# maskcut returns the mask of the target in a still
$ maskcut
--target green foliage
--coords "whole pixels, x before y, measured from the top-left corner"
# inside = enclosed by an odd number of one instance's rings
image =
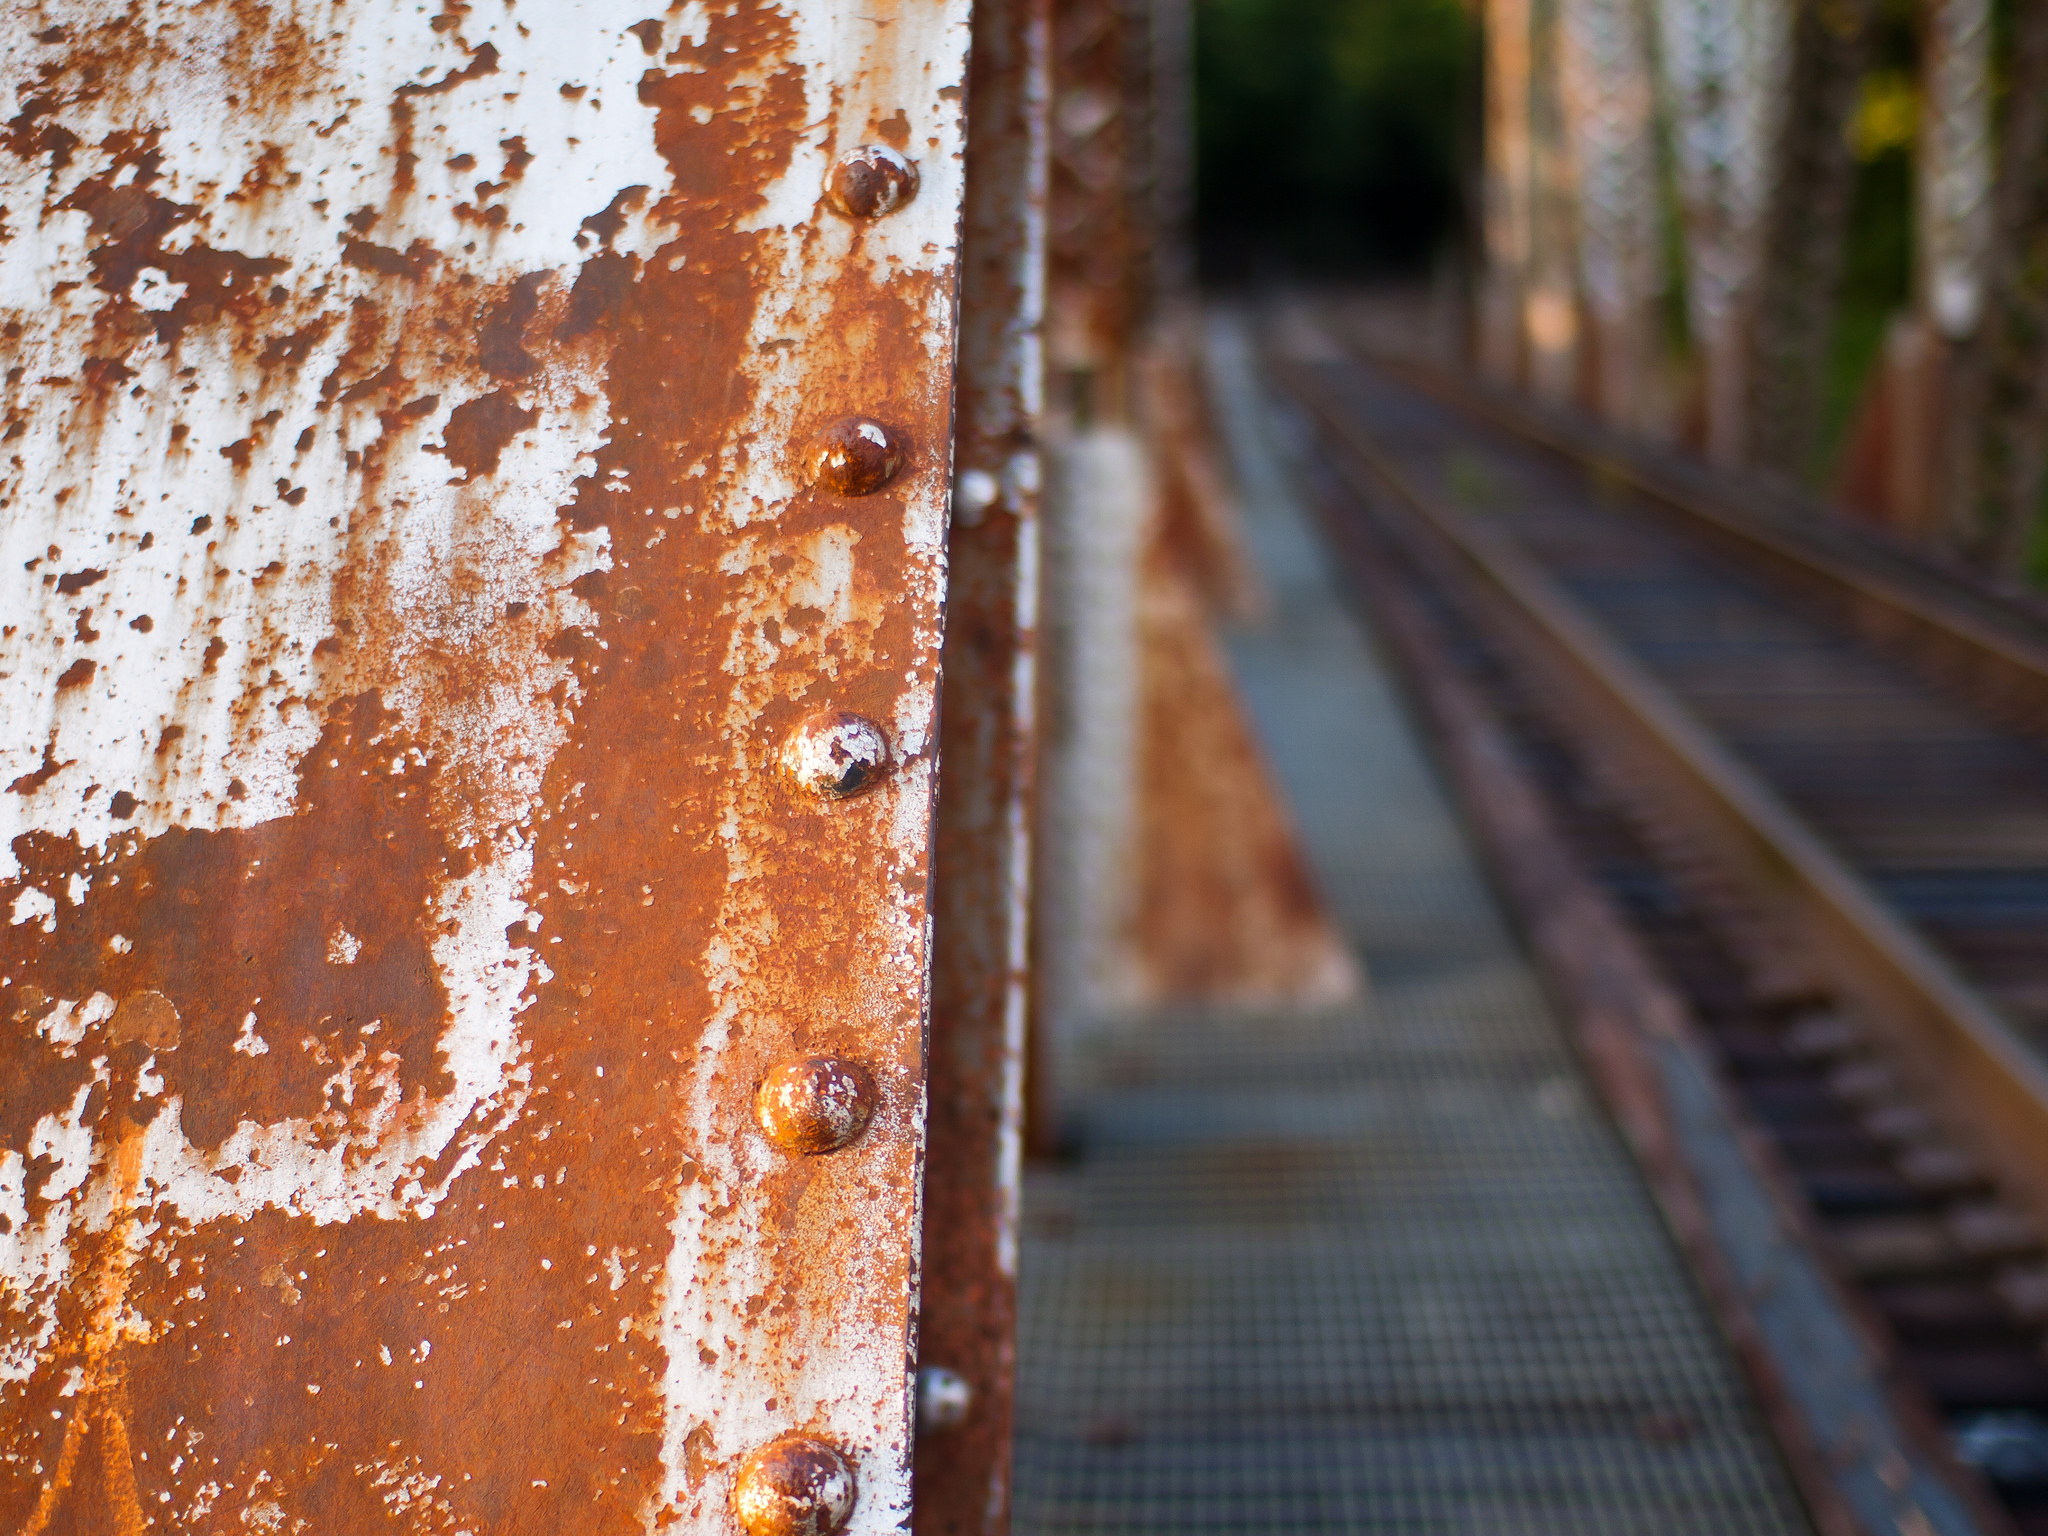
[[[2026,584],[2039,591],[2048,591],[2048,485],[2044,485],[2036,507],[2022,561],[2021,574]]]
[[[1473,20],[1459,0],[1196,0],[1197,215],[1206,261],[1219,275],[1234,275],[1250,264],[1278,262],[1309,271],[1421,268],[1463,225],[1461,176],[1474,144],[1477,41]]]
[[[1910,305],[1912,274],[1912,164],[1908,148],[1890,148],[1859,164],[1823,407],[1823,459],[1829,463],[1841,447],[1852,417],[1879,361],[1891,319]]]
[[[1912,297],[1913,195],[1913,139],[1917,126],[1918,13],[1910,0],[1884,0],[1878,10],[1871,68],[1860,86],[1856,109],[1844,131],[1859,159],[1823,404],[1818,479],[1836,460],[1857,407],[1873,377],[1892,318],[1910,306]]]
[[[1910,152],[1918,131],[1921,106],[1917,82],[1905,68],[1872,69],[1861,81],[1855,111],[1845,133],[1860,162],[1871,163],[1890,153]]]

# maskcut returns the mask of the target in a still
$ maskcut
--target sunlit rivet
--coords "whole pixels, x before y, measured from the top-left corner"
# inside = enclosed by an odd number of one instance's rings
[[[811,481],[839,494],[858,497],[875,493],[888,483],[902,467],[904,456],[900,441],[881,424],[866,417],[850,416],[833,423],[815,441],[808,456]]]
[[[996,503],[1001,493],[1001,484],[994,474],[985,469],[970,468],[962,471],[957,478],[954,501],[955,516],[962,523],[971,526],[979,523],[988,510]]]
[[[973,1392],[971,1384],[957,1372],[942,1366],[927,1365],[918,1367],[916,1378],[916,1430],[921,1435],[941,1433],[956,1429],[966,1420],[972,1406]]]
[[[876,1108],[877,1091],[872,1077],[860,1064],[840,1057],[810,1056],[780,1063],[767,1073],[755,1095],[755,1119],[769,1139],[787,1152],[813,1155],[838,1151],[859,1137],[866,1128]]]
[[[829,170],[825,184],[826,197],[835,209],[854,218],[879,218],[910,202],[918,190],[919,178],[915,164],[891,147],[865,144],[839,157]]]
[[[853,1509],[857,1492],[854,1470],[842,1452],[820,1440],[792,1434],[766,1444],[745,1456],[734,1483],[733,1503],[741,1525],[752,1536],[832,1536],[846,1525]]]
[[[785,742],[782,754],[783,767],[804,790],[828,799],[847,799],[872,787],[882,778],[891,763],[888,739],[873,721],[843,710],[825,710],[804,718]]]

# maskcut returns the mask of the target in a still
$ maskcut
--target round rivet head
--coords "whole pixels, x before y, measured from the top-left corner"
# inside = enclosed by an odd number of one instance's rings
[[[919,179],[915,164],[890,146],[865,145],[852,150],[833,161],[824,186],[827,199],[836,210],[851,217],[866,219],[881,218],[911,201],[918,189]]]
[[[858,497],[873,494],[895,477],[905,461],[902,447],[896,436],[880,423],[866,417],[850,416],[833,423],[814,441],[808,457],[811,482],[840,495]]]
[[[733,1505],[747,1536],[833,1536],[845,1526],[853,1510],[857,1489],[852,1466],[841,1452],[821,1440],[791,1434],[761,1446],[744,1458],[734,1483]]]
[[[781,755],[784,768],[802,789],[825,799],[847,799],[873,787],[886,773],[891,763],[888,740],[878,725],[859,715],[840,710],[829,710],[810,715],[787,738]]]
[[[840,1057],[810,1056],[780,1063],[767,1073],[755,1094],[755,1117],[767,1138],[785,1151],[808,1155],[836,1152],[860,1137],[875,1111],[878,1095],[873,1078],[860,1064]]]
[[[960,1374],[944,1366],[920,1365],[916,1373],[916,1430],[919,1435],[941,1434],[957,1429],[965,1422],[972,1408],[974,1394],[971,1384]]]

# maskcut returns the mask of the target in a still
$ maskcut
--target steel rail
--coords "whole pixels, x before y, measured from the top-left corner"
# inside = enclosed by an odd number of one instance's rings
[[[1783,906],[1795,930],[1785,936],[1879,1027],[1981,1159],[2038,1219],[2048,1211],[2048,1071],[1972,985],[1900,919],[1788,806],[1612,640],[1590,616],[1511,543],[1416,487],[1340,405],[1314,369],[1281,361],[1275,372],[1338,448],[1334,467],[1365,495],[1389,494],[1486,595],[1494,616],[1522,645],[1531,664],[1542,667],[1578,726],[1623,744],[1633,767],[1650,775],[1672,819],[1710,838],[1741,878]]]
[[[1492,697],[1451,658],[1455,628],[1402,580],[1405,549],[1343,489],[1330,485],[1318,499],[1325,523],[1455,791],[1492,876],[1694,1275],[1743,1367],[1816,1528],[1825,1536],[1864,1536],[1900,1528],[1914,1511],[1937,1531],[2011,1532],[2013,1526],[1974,1473],[1958,1464],[1924,1397],[1905,1384],[1893,1340],[1821,1257],[1825,1238],[1790,1165],[1751,1119],[1719,1066],[1712,1032],[1580,854]]]
[[[2013,716],[2036,735],[2048,735],[2048,632],[2038,639],[1988,620],[1972,608],[1975,603],[1993,604],[2015,625],[2038,627],[2040,621],[1996,593],[1949,594],[1917,589],[1906,580],[1876,569],[1859,569],[1845,551],[1820,547],[1803,531],[1771,526],[1759,515],[1716,504],[1621,444],[1589,444],[1567,427],[1431,367],[1361,351],[1368,361],[1441,404],[1484,420],[1605,480],[1620,484],[1674,515],[1684,529],[1775,579],[1828,601],[1862,636],[1934,669],[1951,685],[1960,683],[1982,702]],[[1949,587],[1957,578],[1929,571],[1930,581]]]

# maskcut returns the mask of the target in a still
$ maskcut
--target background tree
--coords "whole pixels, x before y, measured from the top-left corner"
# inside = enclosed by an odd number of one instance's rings
[[[1197,220],[1205,274],[1213,279],[1240,279],[1263,265],[1321,274],[1419,271],[1465,229],[1463,166],[1473,151],[1477,41],[1473,19],[1460,0],[1197,0],[1196,13]]]

